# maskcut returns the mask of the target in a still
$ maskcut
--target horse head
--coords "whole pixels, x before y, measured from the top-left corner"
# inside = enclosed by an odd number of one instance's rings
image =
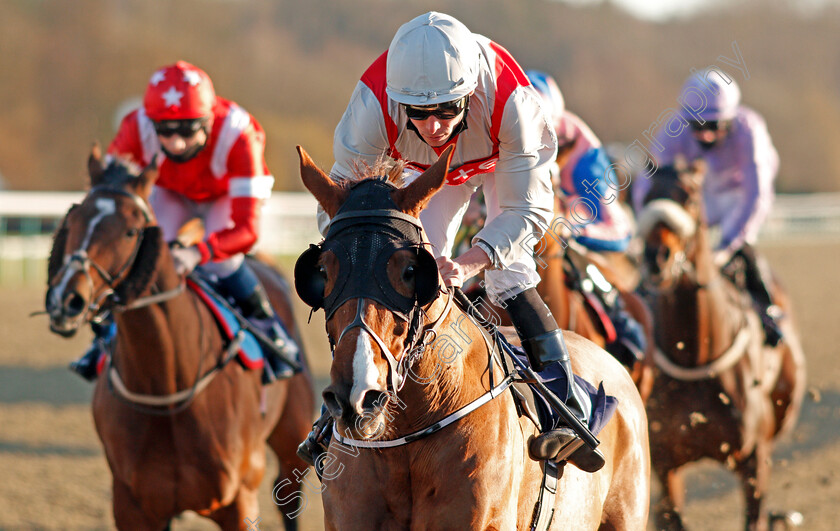
[[[644,242],[643,276],[647,281],[660,288],[673,284],[681,275],[686,258],[698,229],[703,224],[702,189],[705,166],[701,159],[688,164],[683,161],[676,161],[675,164],[661,167],[651,176],[651,187],[644,199],[643,206],[638,218],[638,232]]]
[[[81,203],[73,205],[65,216],[55,236],[48,264],[48,288],[45,301],[52,331],[67,337],[72,336],[84,322],[97,319],[114,304],[124,304],[140,295],[150,283],[161,251],[162,235],[155,223],[154,215],[148,203],[148,197],[157,175],[156,168],[150,167],[141,172],[127,164],[116,159],[104,165],[99,147],[94,145],[88,161],[90,189]]]
[[[375,438],[382,435],[387,410],[408,377],[424,323],[425,313],[440,295],[441,283],[435,260],[427,249],[428,242],[417,217],[430,198],[445,182],[452,149],[447,149],[435,164],[405,188],[398,188],[374,166],[358,178],[337,183],[316,166],[304,150],[299,147],[302,181],[332,219],[325,239],[302,254],[295,267],[295,284],[300,297],[314,309],[325,308],[327,333],[333,353],[330,384],[323,392],[324,401],[342,432],[348,429],[358,438]],[[402,167],[398,165],[390,174],[391,181],[400,174]]]

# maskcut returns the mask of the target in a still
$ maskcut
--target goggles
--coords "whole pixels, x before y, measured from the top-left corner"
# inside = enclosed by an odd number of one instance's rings
[[[728,121],[708,120],[702,123],[696,121],[692,121],[690,125],[693,131],[712,131],[716,132],[728,129],[729,125]]]
[[[422,121],[432,116],[442,120],[446,120],[453,119],[459,116],[467,107],[468,97],[467,96],[457,100],[436,105],[426,106],[416,106],[403,104],[407,116],[411,119]]]
[[[206,123],[206,118],[188,120],[174,120],[154,122],[154,128],[157,135],[168,138],[176,134],[183,138],[190,138],[203,128]]]

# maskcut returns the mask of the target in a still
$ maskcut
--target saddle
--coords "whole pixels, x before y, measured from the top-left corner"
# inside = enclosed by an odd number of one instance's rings
[[[609,315],[608,308],[613,308],[619,295],[618,289],[604,277],[600,270],[587,256],[572,250],[571,247],[565,252],[563,265],[567,287],[572,291],[580,294],[589,314],[597,320],[604,332],[605,342],[609,344],[615,342],[618,337],[615,325]]]

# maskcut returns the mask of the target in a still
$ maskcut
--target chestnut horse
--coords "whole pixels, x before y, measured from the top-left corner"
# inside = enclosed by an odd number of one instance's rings
[[[452,302],[453,295],[440,289],[441,280],[416,217],[432,195],[444,185],[452,150],[450,146],[433,166],[405,188],[398,188],[380,178],[334,183],[299,146],[302,180],[332,219],[329,237],[299,258],[294,280],[305,303],[327,310],[326,329],[333,351],[331,382],[322,395],[336,424],[322,466],[325,519],[327,530],[414,529],[529,529],[540,489],[543,465],[528,458],[527,443],[538,432],[532,422],[519,416],[511,393],[502,392],[509,379],[480,326]],[[596,384],[602,381],[607,393],[618,397],[618,410],[599,435],[607,466],[592,475],[567,465],[556,487],[553,518],[538,529],[601,529],[644,530],[647,519],[649,499],[649,452],[645,409],[627,371],[604,350],[574,333],[565,335],[575,373]]]
[[[762,499],[768,487],[774,439],[792,428],[798,417],[805,388],[805,365],[789,302],[780,286],[775,288],[777,303],[786,311],[782,326],[786,340],[774,349],[763,344],[763,331],[749,295],[742,292],[714,265],[709,233],[703,214],[702,193],[703,165],[696,163],[689,167],[661,167],[655,175],[639,219],[639,232],[645,243],[644,281],[653,301],[658,369],[648,407],[651,430],[652,465],[664,488],[664,496],[657,508],[657,529],[684,529],[679,515],[685,496],[680,470],[683,465],[705,458],[713,458],[739,473],[745,501],[746,530],[768,530],[768,516],[762,512]]]
[[[263,387],[259,370],[246,371],[232,359],[211,313],[192,290],[185,290],[147,200],[158,172],[150,167],[137,176],[115,162],[103,169],[97,147],[89,158],[90,190],[82,203],[71,208],[56,236],[49,264],[49,288],[45,299],[52,331],[67,337],[108,309],[114,313],[118,332],[111,360],[96,382],[92,405],[95,424],[113,477],[113,511],[117,529],[158,531],[169,528],[170,519],[188,509],[210,518],[225,530],[243,529],[258,516],[257,490],[266,469],[266,440],[281,462],[274,493],[278,500],[298,495],[296,472],[306,471],[308,466],[296,456],[296,446],[308,433],[315,404],[309,370]],[[295,330],[289,294],[278,271],[258,262],[253,263],[280,317],[291,332]],[[286,504],[283,518],[286,529],[297,529],[293,504]]]

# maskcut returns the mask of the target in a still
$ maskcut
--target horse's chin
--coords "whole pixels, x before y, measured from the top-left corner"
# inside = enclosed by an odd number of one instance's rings
[[[63,319],[51,319],[49,327],[50,331],[65,338],[69,338],[74,336],[80,328],[81,322],[80,320],[69,320],[61,318]]]
[[[383,413],[366,413],[362,415],[358,415],[354,412],[348,415],[346,414],[336,421],[336,426],[340,434],[359,440],[377,440],[382,438],[386,432],[388,427],[388,419]]]

